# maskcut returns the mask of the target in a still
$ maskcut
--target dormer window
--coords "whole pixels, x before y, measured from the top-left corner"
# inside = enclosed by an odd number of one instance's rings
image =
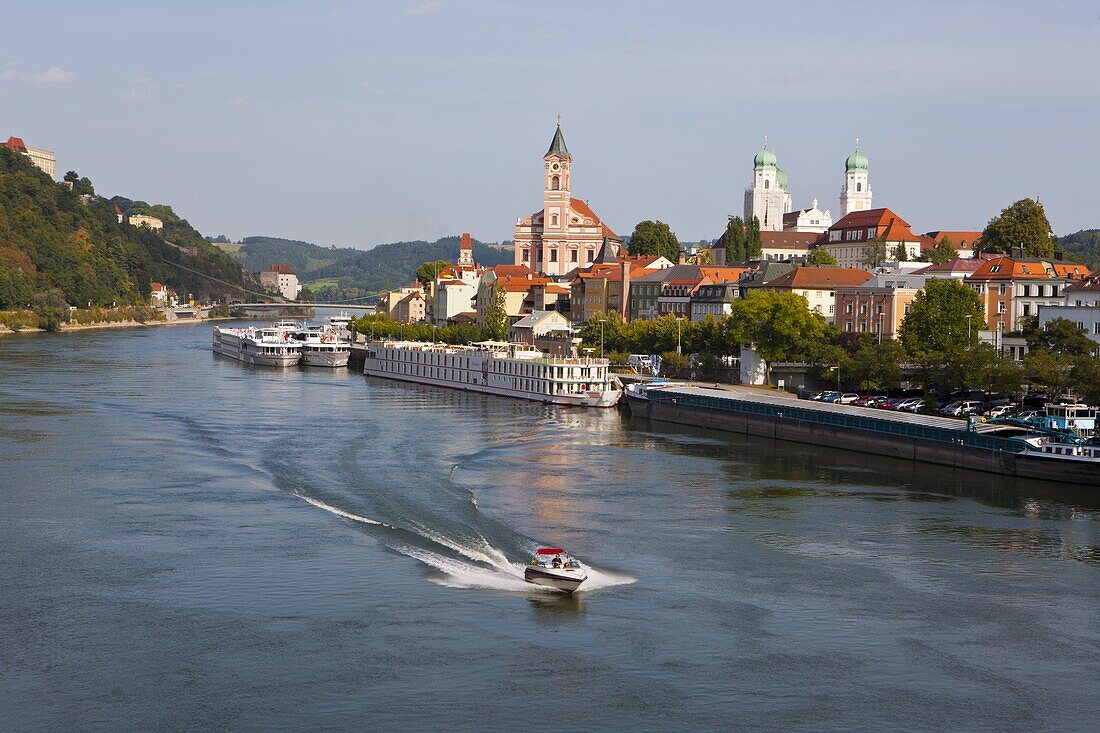
[[[1000,272],[1001,268],[1001,265],[997,264],[999,265],[995,265],[991,266],[990,271],[992,273],[996,273]]]

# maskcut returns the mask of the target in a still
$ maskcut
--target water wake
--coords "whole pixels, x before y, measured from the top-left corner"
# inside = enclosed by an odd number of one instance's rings
[[[397,552],[417,560],[434,571],[429,577],[431,581],[448,587],[472,589],[487,589],[517,593],[558,594],[557,590],[528,583],[524,580],[524,564],[509,560],[506,554],[481,536],[471,537],[466,545],[440,531],[413,522],[412,530],[399,527],[345,510],[296,491],[296,496],[311,505],[346,519],[373,527],[384,528],[411,535],[418,542],[394,541],[394,537],[382,538],[386,545]],[[633,583],[636,579],[627,575],[599,569],[588,565],[588,579],[580,590],[587,592]],[[421,546],[426,543],[434,545],[437,549]],[[537,545],[532,543],[529,548],[532,554]]]

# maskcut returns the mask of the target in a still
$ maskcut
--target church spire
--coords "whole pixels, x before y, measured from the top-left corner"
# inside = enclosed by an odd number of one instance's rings
[[[557,125],[555,134],[548,150],[545,156],[556,155],[565,158],[570,157],[560,126],[560,115],[557,116]]]

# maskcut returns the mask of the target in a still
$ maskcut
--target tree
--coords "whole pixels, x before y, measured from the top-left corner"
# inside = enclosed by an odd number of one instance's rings
[[[487,338],[498,341],[507,341],[509,324],[506,308],[506,293],[503,286],[498,282],[492,286],[492,301],[486,310],[484,326]]]
[[[807,259],[807,264],[818,267],[828,267],[835,266],[839,263],[829,251],[823,247],[816,247],[811,250]]]
[[[645,220],[636,225],[630,238],[628,246],[629,254],[650,256],[655,255],[663,256],[674,263],[678,263],[681,249],[679,241],[676,236],[670,229],[669,225],[660,221]]]
[[[448,267],[452,266],[452,263],[442,260],[428,261],[423,263],[417,268],[416,275],[417,280],[426,286],[437,277],[439,272]]]
[[[1080,231],[1058,238],[1057,243],[1067,254],[1095,269],[1100,265],[1100,228]]]
[[[741,217],[734,216],[728,219],[726,231],[717,243],[725,247],[726,255],[725,260],[727,264],[743,261],[747,259],[747,241],[744,223]]]
[[[731,306],[731,313],[727,320],[730,342],[754,348],[765,363],[766,374],[770,377],[770,364],[775,361],[796,359],[807,355],[818,343],[822,342],[825,331],[825,323],[821,316],[810,311],[806,298],[795,294],[760,290],[754,290],[747,297],[736,299]]]
[[[864,258],[862,264],[872,269],[881,266],[883,262],[887,259],[887,250],[885,241],[877,238],[868,241],[867,245],[864,249]]]
[[[1096,344],[1088,336],[1086,331],[1075,323],[1064,318],[1057,318],[1048,322],[1044,328],[1027,329],[1025,333],[1028,343],[1029,350],[1043,349],[1052,354],[1074,356],[1093,354],[1096,349]]]
[[[762,250],[762,242],[759,218],[753,216],[746,226],[746,255],[744,259],[756,259],[760,257]]]
[[[1053,257],[1055,240],[1051,232],[1051,227],[1041,203],[1031,199],[1021,199],[1003,210],[988,223],[977,246],[981,252],[1008,253],[1015,247],[1023,247],[1025,254],[1032,257]]]
[[[1075,384],[1071,374],[1074,365],[1072,360],[1065,356],[1052,354],[1043,349],[1028,352],[1023,361],[1023,367],[1029,382],[1047,392],[1048,396],[1055,397]]]
[[[69,305],[65,300],[64,294],[58,287],[34,294],[32,302],[32,307],[37,319],[37,327],[51,332],[60,330],[61,324],[67,320],[70,312]]]
[[[973,345],[976,341],[977,331],[985,327],[984,314],[980,298],[973,289],[954,279],[929,279],[923,290],[917,294],[912,304],[911,310],[902,323],[899,334],[900,340],[908,353],[914,356],[924,351],[942,355],[952,349]]]
[[[951,241],[949,237],[945,236],[927,251],[923,253],[919,259],[935,264],[945,264],[958,258],[958,252]]]
[[[1100,404],[1100,356],[1078,356],[1073,362],[1071,373],[1072,386],[1076,391],[1082,401],[1087,404],[1094,405]]]
[[[904,242],[899,242],[892,251],[892,255],[895,260],[899,262],[903,262],[908,260],[908,252]]]
[[[853,356],[849,370],[850,378],[862,389],[875,389],[880,390],[897,385],[901,380],[901,370],[900,365],[904,358],[904,350],[898,342],[891,340],[885,340],[880,343],[874,341],[861,345]]]

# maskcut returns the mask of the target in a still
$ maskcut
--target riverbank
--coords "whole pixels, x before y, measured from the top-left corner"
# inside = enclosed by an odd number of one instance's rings
[[[149,327],[154,326],[200,324],[209,321],[234,320],[227,315],[218,317],[198,318],[181,318],[165,321],[148,321],[144,322],[132,321],[106,322],[87,324],[63,324],[58,333],[73,332],[100,329]],[[36,333],[48,333],[45,329],[34,327],[26,328],[15,331],[0,326],[0,336]]]

